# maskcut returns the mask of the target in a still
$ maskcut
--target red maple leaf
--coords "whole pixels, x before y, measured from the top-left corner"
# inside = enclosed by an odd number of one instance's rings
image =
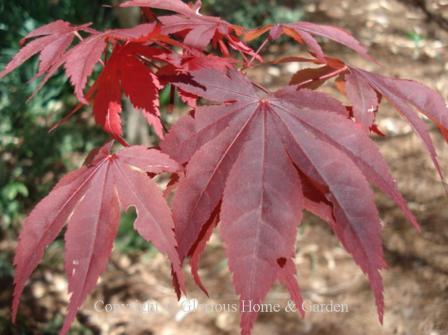
[[[382,281],[379,272],[384,266],[380,235],[380,221],[369,182],[377,186],[396,202],[410,221],[418,228],[417,222],[398,191],[385,162],[375,145],[362,130],[346,117],[346,110],[339,102],[324,94],[291,86],[272,93],[258,91],[248,79],[233,69],[227,75],[214,70],[201,70],[193,73],[194,80],[207,89],[178,84],[185,90],[219,104],[199,107],[194,118],[187,116],[174,127],[160,147],[180,163],[187,162],[186,175],[180,182],[173,201],[173,212],[181,259],[195,254],[208,234],[206,230],[216,208],[220,210],[220,229],[233,277],[234,286],[241,299],[260,303],[276,280],[284,284],[297,304],[301,306],[294,268],[295,233],[308,199],[301,179],[305,178],[308,184],[319,185],[325,199],[325,208],[331,205],[331,226],[342,243],[369,278],[377,303],[379,318],[383,315]],[[241,323],[243,334],[249,333],[257,313],[243,313]]]
[[[183,42],[187,45],[202,50],[211,44],[215,47],[219,47],[226,57],[229,53],[226,43],[235,50],[239,51],[242,55],[247,54],[251,56],[258,57],[253,50],[237,38],[237,34],[242,34],[243,28],[229,23],[218,17],[208,16],[199,14],[201,2],[199,0],[193,8],[178,0],[161,1],[157,0],[135,0],[125,2],[120,6],[125,7],[136,6],[141,7],[162,9],[176,12],[180,15],[161,16],[157,18],[162,24],[162,33],[167,34],[181,34],[183,37]]]
[[[81,26],[72,26],[63,21],[58,21],[39,28],[32,32],[22,39],[23,44],[32,38],[35,38],[19,51],[0,74],[0,78],[12,71],[34,55],[40,52],[40,66],[35,78],[45,75],[41,81],[34,95],[57,71],[61,66],[65,67],[66,73],[75,89],[76,96],[80,102],[87,104],[83,91],[86,86],[88,78],[92,73],[96,64],[100,61],[103,54],[109,41],[121,41],[125,42],[145,40],[151,40],[160,36],[157,24],[143,24],[127,29],[120,29],[108,30],[104,32],[98,32],[92,29],[88,28],[89,24]],[[75,46],[70,49],[65,50],[71,45],[73,38],[78,31],[83,31],[91,34],[87,38],[83,39]]]
[[[159,102],[159,91],[161,86],[157,77],[151,70],[149,66],[144,63],[144,59],[161,60],[165,60],[169,59],[169,53],[159,48],[151,47],[133,43],[128,43],[124,45],[116,45],[102,72],[88,94],[88,99],[93,101],[93,107],[96,123],[100,125],[115,138],[120,139],[122,134],[120,115],[121,111],[121,103],[122,91],[126,94],[135,108],[141,109],[149,124],[153,125],[155,130],[159,137],[163,138],[163,128],[160,121]]]
[[[157,24],[143,24],[132,28],[126,29],[120,29],[110,30],[100,33],[94,34],[79,43],[78,45],[71,49],[61,61],[65,64],[66,73],[75,89],[75,93],[79,101],[87,104],[83,91],[87,83],[87,78],[91,75],[95,65],[99,62],[109,40],[116,40],[128,42],[140,39],[144,37],[149,37],[152,32],[158,34]]]
[[[93,290],[100,274],[105,270],[117,231],[121,211],[126,211],[131,207],[135,207],[138,216],[133,226],[145,240],[150,241],[162,252],[166,254],[171,261],[177,281],[183,290],[183,279],[173,231],[173,223],[170,210],[156,184],[148,177],[146,173],[174,172],[178,170],[178,164],[159,151],[141,146],[128,147],[116,153],[110,153],[112,142],[110,142],[92,153],[83,167],[66,175],[42,201],[38,203],[26,220],[20,235],[14,262],[16,273],[14,283],[13,319],[15,319],[24,285],[42,258],[47,245],[53,241],[61,231],[66,223],[68,227],[65,236],[66,247],[65,262],[65,269],[69,284],[70,300],[68,311],[61,333],[66,333],[75,317],[77,311],[87,295]]]
[[[43,26],[31,32],[21,39],[20,44],[25,45],[11,60],[0,73],[1,78],[13,71],[33,56],[39,53],[39,69],[34,78],[40,77],[56,64],[63,56],[66,50],[71,44],[75,35],[79,31],[91,31],[88,28],[89,24],[78,26],[74,26],[62,20],[59,20]]]

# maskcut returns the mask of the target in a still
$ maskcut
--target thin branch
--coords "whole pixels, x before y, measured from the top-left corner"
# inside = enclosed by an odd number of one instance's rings
[[[347,71],[348,67],[346,66],[343,67],[325,75],[320,76],[320,77],[309,79],[305,81],[298,85],[296,86],[299,88],[307,85],[313,82],[322,80],[326,80],[336,76]]]
[[[249,62],[246,67],[250,67],[253,62],[254,61],[256,57],[267,44],[269,41],[270,40],[269,35],[268,35],[254,54]]]

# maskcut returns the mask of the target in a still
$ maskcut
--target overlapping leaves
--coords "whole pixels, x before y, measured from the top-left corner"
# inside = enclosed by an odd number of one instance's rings
[[[375,145],[363,131],[347,118],[346,110],[338,101],[323,94],[291,86],[272,93],[259,92],[239,71],[231,70],[227,75],[217,71],[201,70],[193,73],[193,79],[207,90],[179,83],[183,89],[219,104],[197,108],[194,119],[187,116],[169,133],[161,148],[181,163],[187,162],[186,175],[180,182],[173,201],[173,212],[181,259],[193,255],[215,213],[219,210],[219,225],[233,277],[235,288],[241,299],[260,303],[276,280],[284,284],[297,304],[301,306],[294,265],[295,231],[300,222],[303,210],[314,203],[314,212],[327,220],[342,243],[369,278],[375,296],[380,320],[383,314],[383,288],[379,270],[385,266],[380,239],[380,221],[369,182],[378,187],[395,201],[410,221],[417,227],[417,222],[398,191],[385,162]],[[241,322],[243,333],[249,333],[257,313],[243,313]],[[323,200],[316,203],[310,194]],[[329,210],[330,215],[319,214]]]
[[[241,299],[260,303],[276,280],[284,285],[297,305],[302,306],[294,259],[296,230],[305,209],[327,221],[340,241],[369,279],[374,294],[380,321],[384,313],[383,285],[379,270],[385,267],[380,236],[380,220],[370,185],[377,187],[394,201],[408,220],[418,229],[418,223],[399,192],[383,158],[369,135],[370,131],[382,134],[376,125],[381,97],[387,99],[412,126],[424,143],[438,171],[442,175],[433,144],[425,123],[416,112],[422,113],[438,126],[448,140],[448,110],[441,96],[424,85],[411,81],[389,78],[356,68],[325,54],[316,37],[327,38],[353,50],[366,59],[372,60],[365,47],[347,32],[336,27],[305,22],[269,25],[249,31],[218,18],[199,14],[200,0],[191,6],[179,0],[132,0],[122,3],[122,7],[139,6],[150,22],[128,29],[118,29],[99,32],[87,25],[73,26],[63,21],[56,21],[35,30],[22,39],[23,47],[0,74],[0,79],[35,55],[39,54],[39,67],[36,77],[42,78],[39,88],[63,66],[80,104],[72,111],[91,103],[96,123],[123,145],[127,145],[122,133],[121,100],[124,94],[163,138],[159,107],[159,90],[165,86],[176,87],[180,96],[193,110],[174,124],[161,145],[162,152],[140,146],[128,147],[116,153],[110,153],[111,143],[92,153],[83,167],[65,176],[35,208],[25,221],[14,260],[16,271],[13,310],[14,319],[25,283],[43,256],[45,247],[52,242],[66,225],[66,269],[71,295],[67,317],[61,332],[66,333],[86,295],[92,290],[110,255],[121,211],[133,206],[137,211],[136,230],[170,258],[176,290],[183,291],[182,262],[189,258],[194,279],[200,287],[206,290],[198,274],[200,257],[213,231],[218,226],[224,243],[235,288]],[[287,57],[276,62],[296,61],[320,66],[300,70],[290,79],[290,85],[272,93],[253,82],[236,68],[242,65],[246,70],[255,60],[264,61],[258,54],[266,44],[279,38],[283,34],[306,46],[312,57]],[[171,212],[162,194],[149,175],[165,172],[175,173],[181,169],[180,164],[185,167],[185,174],[174,175],[169,189],[176,189]],[[352,106],[345,106],[330,96],[314,91],[331,78],[337,78],[338,89],[347,96]],[[258,313],[244,311],[241,318],[242,334],[250,334]],[[256,53],[238,37],[250,41],[267,33],[267,37]],[[99,65],[102,70],[89,88],[89,79]],[[155,16],[152,9],[174,12],[168,15]],[[210,104],[198,105],[198,98],[204,98]],[[241,55],[241,62],[232,52]]]
[[[120,6],[125,7],[138,6],[144,8],[150,8],[161,9],[178,13],[174,15],[159,16],[157,19],[162,23],[162,32],[166,34],[178,34],[182,35],[184,44],[204,51],[211,43],[215,48],[219,48],[225,55],[229,55],[228,45],[242,54],[254,55],[252,49],[245,45],[236,35],[242,33],[243,28],[233,25],[218,17],[206,16],[199,13],[202,2],[198,1],[191,7],[179,0],[166,0],[168,1],[151,0],[147,1],[143,0],[132,0],[124,3]]]

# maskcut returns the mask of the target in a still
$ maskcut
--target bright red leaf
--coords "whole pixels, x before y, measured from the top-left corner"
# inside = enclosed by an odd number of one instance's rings
[[[135,108],[141,109],[149,124],[153,125],[156,132],[162,139],[163,135],[163,128],[159,118],[160,114],[159,109],[159,91],[161,87],[158,78],[152,72],[149,66],[144,64],[141,57],[156,59],[167,59],[166,52],[160,49],[152,47],[143,47],[138,44],[129,43],[124,45],[116,45],[111,56],[106,63],[104,68],[88,95],[88,99],[93,101],[93,107],[96,123],[100,125],[115,138],[120,138],[122,134],[120,115],[121,111],[121,101],[122,91],[126,94]]]
[[[122,40],[127,42],[147,36],[156,30],[156,24],[144,24],[133,28],[112,30],[90,36],[68,52],[65,58],[65,67],[67,75],[75,89],[75,94],[80,102],[87,103],[84,97],[83,91],[87,83],[87,79],[91,74],[95,65],[99,62],[107,44],[108,39]]]

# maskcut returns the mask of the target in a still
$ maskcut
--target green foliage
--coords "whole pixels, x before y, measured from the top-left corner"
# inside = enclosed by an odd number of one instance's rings
[[[303,16],[302,6],[303,1],[266,0],[251,0],[247,1],[229,0],[225,1],[217,0],[208,0],[204,2],[204,9],[210,14],[222,17],[232,23],[235,24],[254,28],[261,25],[283,22],[292,22],[300,20]]]
[[[79,163],[81,155],[102,142],[105,137],[100,131],[93,127],[78,127],[75,120],[70,122],[61,129],[48,136],[48,128],[69,111],[75,104],[72,91],[63,75],[56,76],[38,95],[28,102],[26,102],[39,82],[30,82],[37,65],[37,59],[26,64],[0,81],[0,199],[0,224],[7,227],[17,222],[32,204],[46,194],[60,175]],[[59,18],[76,23],[93,21],[95,27],[103,28],[113,23],[110,9],[101,6],[102,1],[83,0],[73,1],[34,1],[28,0],[10,1],[2,0],[0,4],[0,68],[3,68],[19,48],[18,41],[29,32],[39,26]]]
[[[129,254],[148,252],[152,250],[151,245],[138,235],[133,227],[134,222],[136,218],[136,214],[135,209],[132,208],[127,212],[122,215],[119,227],[117,238],[115,245],[117,249],[120,253]]]
[[[0,330],[1,334],[26,335],[31,335],[35,334],[35,331],[30,329],[28,323],[30,321],[25,318],[19,317],[18,321],[16,326],[11,326],[9,319],[0,316]],[[52,320],[45,324],[40,334],[47,335],[53,335],[58,334],[61,327],[63,323],[64,319],[62,314],[57,314]],[[90,335],[95,333],[91,330],[78,323],[74,323],[68,334],[71,335]]]

